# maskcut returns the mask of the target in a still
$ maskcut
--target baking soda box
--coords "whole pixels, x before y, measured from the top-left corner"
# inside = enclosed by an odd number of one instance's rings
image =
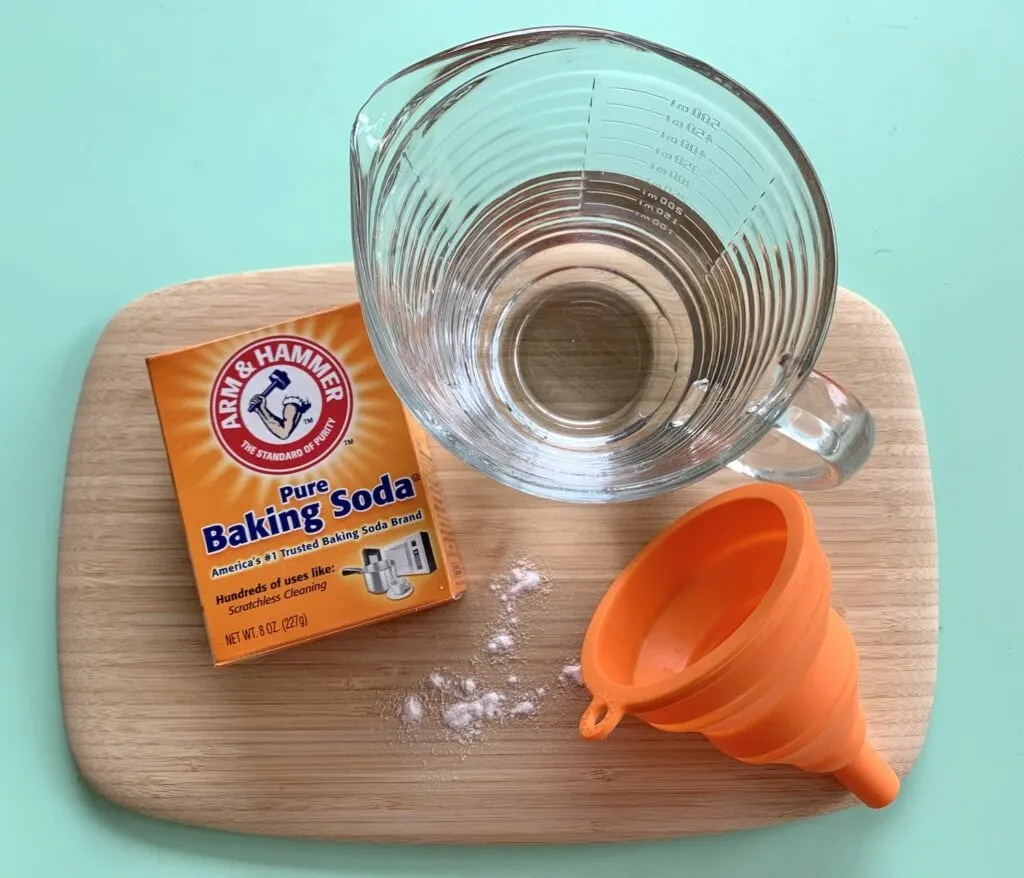
[[[147,364],[214,661],[219,666],[458,598],[464,589],[462,573],[432,473],[425,434],[406,413],[374,357],[358,304],[148,358]]]

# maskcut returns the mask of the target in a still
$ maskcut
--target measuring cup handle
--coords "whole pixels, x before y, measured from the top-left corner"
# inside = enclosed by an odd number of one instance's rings
[[[771,433],[751,450],[728,465],[735,471],[756,479],[787,484],[803,490],[827,489],[840,485],[858,471],[870,456],[875,440],[875,423],[871,414],[855,397],[822,373],[814,371],[809,376],[791,405],[774,425]]]

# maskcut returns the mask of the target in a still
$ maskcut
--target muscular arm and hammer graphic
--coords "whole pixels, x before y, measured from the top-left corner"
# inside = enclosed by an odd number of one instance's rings
[[[275,390],[288,388],[292,381],[284,370],[277,369],[270,374],[267,388],[262,392],[251,397],[248,407],[249,411],[257,414],[270,433],[279,439],[288,439],[296,429],[302,416],[310,407],[309,401],[295,396],[285,397],[280,415],[275,414],[267,405],[267,397]]]

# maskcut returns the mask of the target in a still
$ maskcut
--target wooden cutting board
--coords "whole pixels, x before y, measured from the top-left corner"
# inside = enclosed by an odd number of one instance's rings
[[[699,834],[766,825],[843,809],[854,802],[832,779],[781,767],[750,767],[722,756],[697,735],[665,735],[629,719],[605,743],[587,744],[576,733],[586,693],[557,679],[563,664],[575,655],[594,607],[617,571],[663,526],[699,501],[741,481],[729,472],[659,499],[624,505],[576,506],[533,499],[492,483],[436,448],[436,460],[469,581],[468,594],[457,604],[340,635],[248,663],[213,670],[144,364],[149,354],[246,330],[354,299],[353,268],[343,265],[253,273],[195,281],[143,297],[115,316],[98,343],[83,386],[70,445],[61,525],[58,578],[60,680],[68,740],[83,775],[99,792],[126,807],[171,820],[251,833],[400,842],[586,842]],[[869,465],[844,488],[808,496],[834,569],[835,600],[860,646],[862,693],[875,745],[905,776],[921,749],[928,721],[936,666],[938,605],[935,528],[929,462],[912,373],[896,331],[878,309],[842,290],[820,366],[859,395],[878,418],[878,444]],[[395,717],[394,706],[435,668],[493,687],[515,674],[522,686],[545,688],[536,716],[491,726],[482,741],[448,741],[434,722],[409,732]],[[525,550],[544,567],[550,581],[549,593],[520,602],[522,642],[513,661],[495,664],[480,655],[499,608],[488,583]]]

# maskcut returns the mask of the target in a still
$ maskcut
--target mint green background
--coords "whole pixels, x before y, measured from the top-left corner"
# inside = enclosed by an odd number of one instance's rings
[[[1024,774],[1021,515],[1015,501],[1024,496],[1022,378],[1021,189],[1024,182],[1024,15],[1011,0],[807,2],[524,2],[489,13],[468,2],[326,2],[153,2],[0,0],[0,407],[0,554],[7,565],[0,580],[0,730],[0,870],[15,875],[429,875],[516,875],[915,876],[1020,874],[1023,851],[1019,786]],[[405,849],[253,839],[168,825],[123,811],[95,797],[75,774],[62,729],[54,647],[55,550],[64,459],[80,381],[98,332],[118,308],[145,291],[206,274],[350,259],[346,138],[355,110],[378,81],[407,63],[450,44],[499,30],[542,23],[582,23],[628,30],[690,52],[724,69],[764,97],[790,124],[819,169],[836,216],[843,282],[884,308],[903,336],[919,381],[933,461],[939,518],[942,618],[938,695],[926,748],[896,805],[881,813],[860,809],[796,825],[709,839],[605,847],[492,850]]]

